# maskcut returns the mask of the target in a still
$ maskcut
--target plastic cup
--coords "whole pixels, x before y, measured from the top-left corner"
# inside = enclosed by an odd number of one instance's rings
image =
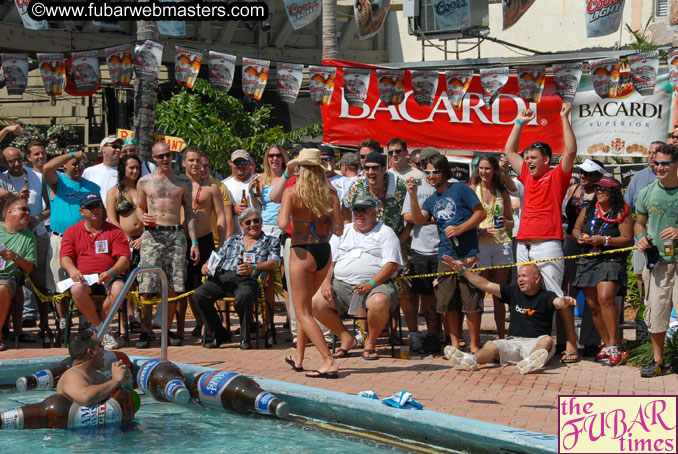
[[[409,346],[405,345],[401,345],[403,346],[400,346],[400,358],[406,360],[410,359],[409,358]]]

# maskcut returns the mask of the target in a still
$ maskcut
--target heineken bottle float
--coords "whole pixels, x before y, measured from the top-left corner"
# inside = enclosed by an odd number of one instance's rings
[[[224,409],[242,414],[255,413],[270,416],[275,416],[282,419],[288,418],[290,405],[271,394],[261,389],[257,383],[249,377],[235,373],[223,371],[207,371],[196,376],[193,380],[190,387],[190,394],[197,402],[206,407]]]
[[[128,389],[122,388],[114,391],[108,399],[99,404],[86,407],[70,401],[68,398],[58,394],[52,395],[41,402],[20,407],[8,411],[0,412],[0,428],[5,430],[12,429],[19,430],[23,429],[64,428],[73,429],[124,425],[133,421],[135,410],[132,394]]]
[[[56,387],[58,381],[62,374],[72,366],[72,359],[67,357],[54,367],[42,370],[31,375],[18,378],[16,382],[16,387],[18,391],[23,392],[29,390],[42,390]],[[104,351],[104,365],[101,370],[105,375],[110,376],[110,369],[112,364],[121,360],[129,369],[131,366],[131,361],[126,353],[114,351]]]
[[[190,399],[190,395],[188,390],[185,385],[185,378],[181,370],[175,365],[169,361],[155,359],[151,359],[141,365],[137,374],[137,385],[145,394],[149,394],[157,400],[163,402],[173,402],[181,404],[186,404]]]

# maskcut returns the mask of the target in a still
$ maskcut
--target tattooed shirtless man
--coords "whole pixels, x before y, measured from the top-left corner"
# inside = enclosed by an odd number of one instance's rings
[[[184,291],[186,276],[186,239],[181,222],[181,208],[183,204],[188,233],[191,243],[189,258],[196,264],[200,258],[197,222],[192,210],[192,183],[185,175],[175,175],[171,167],[172,154],[167,144],[160,142],[152,147],[152,156],[157,165],[156,171],[140,179],[137,185],[137,217],[143,222],[145,229],[142,237],[140,266],[159,266],[164,270],[168,278],[169,296],[172,297]],[[150,299],[152,295],[160,292],[160,281],[156,274],[144,274],[139,277],[139,292],[142,301]],[[149,348],[152,336],[152,327],[151,323],[152,305],[144,305],[142,317],[142,331],[136,348]],[[177,308],[177,303],[169,303],[167,318],[172,321]]]

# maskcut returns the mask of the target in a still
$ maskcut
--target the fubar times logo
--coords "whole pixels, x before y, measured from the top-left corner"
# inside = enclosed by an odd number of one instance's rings
[[[677,453],[678,445],[677,440],[678,396],[584,396],[563,395],[559,397],[559,454],[624,454],[628,453],[657,454]]]

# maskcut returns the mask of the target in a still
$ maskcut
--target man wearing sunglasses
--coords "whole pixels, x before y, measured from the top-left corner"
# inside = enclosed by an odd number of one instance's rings
[[[381,154],[383,153],[383,150],[379,143],[374,139],[368,138],[359,143],[357,147],[361,168],[363,168],[365,164],[365,161],[368,155],[374,152]]]
[[[86,168],[83,173],[83,177],[97,184],[101,189],[100,195],[103,201],[105,209],[107,196],[109,189],[118,184],[118,166],[120,159],[123,146],[123,139],[117,138],[114,134],[104,138],[100,144],[100,148],[103,159],[103,163]]]
[[[425,177],[422,171],[408,163],[407,145],[404,139],[394,138],[387,143],[388,153],[388,157],[392,165],[390,171],[397,176],[401,178],[405,181],[411,177],[417,178],[423,180]]]
[[[333,147],[322,145],[320,147],[320,153],[321,159],[329,164],[329,170],[327,170],[325,174],[328,180],[337,191],[338,198],[341,201],[345,192],[350,184],[345,184],[349,181],[343,175],[336,173],[335,169],[336,167],[336,159]]]
[[[189,256],[191,261],[198,263],[200,259],[197,219],[194,213],[191,180],[184,175],[175,175],[172,166],[172,153],[166,143],[158,142],[152,146],[152,155],[157,165],[156,171],[140,179],[137,185],[137,218],[141,220],[145,227],[142,237],[140,266],[157,266],[162,268],[167,275],[170,298],[184,291],[186,278],[186,253],[187,241],[182,224],[182,207],[187,230],[191,243]],[[141,299],[145,301],[161,291],[160,282],[156,274],[144,274],[139,276],[139,290]],[[149,348],[152,337],[152,327],[151,323],[152,305],[144,305],[140,338],[136,345],[137,348]],[[171,321],[174,317],[177,307],[177,302],[169,304],[167,317]]]
[[[49,265],[51,277],[47,279],[47,284],[52,292],[56,290],[55,283],[68,278],[68,273],[62,268],[59,259],[62,238],[67,228],[79,222],[83,218],[80,209],[81,198],[90,193],[100,194],[100,187],[95,183],[82,177],[87,159],[84,150],[78,149],[67,152],[48,161],[43,168],[43,182],[49,187],[50,201],[50,227],[51,231]],[[56,305],[62,327],[65,327],[66,304],[62,303]],[[57,171],[61,166],[64,170],[63,174]]]
[[[251,154],[243,149],[237,149],[231,153],[229,161],[232,171],[231,176],[221,181],[228,188],[232,204],[234,224],[234,233],[241,233],[239,220],[239,216],[247,206],[252,206],[249,184],[253,176],[252,168],[250,165]]]
[[[519,230],[517,236],[517,261],[522,262],[563,257],[563,233],[561,207],[569,186],[577,150],[576,140],[570,122],[571,105],[563,102],[560,113],[565,148],[558,165],[551,171],[550,166],[552,151],[548,143],[536,142],[525,149],[522,156],[518,152],[520,139],[523,129],[527,127],[533,128],[538,126],[526,126],[536,118],[536,113],[529,109],[525,109],[520,112],[505,145],[506,156],[512,168],[519,172],[519,181],[523,183],[525,192]],[[553,292],[559,297],[563,297],[562,284],[566,265],[562,259],[539,264],[539,268],[545,288]],[[565,309],[558,313],[567,338],[565,350],[561,361],[568,363],[579,361],[577,342],[574,325],[574,313],[572,309]]]
[[[648,267],[652,265],[651,269],[646,268],[643,272],[643,279],[646,284],[646,308],[644,316],[652,342],[654,360],[641,373],[641,377],[653,377],[666,373],[667,369],[663,362],[664,344],[672,307],[678,314],[678,147],[673,145],[663,145],[657,150],[654,163],[657,180],[642,190],[637,198],[634,232],[639,251],[645,253],[648,260]],[[653,246],[659,249],[655,252],[656,262],[651,264],[650,254]]]

